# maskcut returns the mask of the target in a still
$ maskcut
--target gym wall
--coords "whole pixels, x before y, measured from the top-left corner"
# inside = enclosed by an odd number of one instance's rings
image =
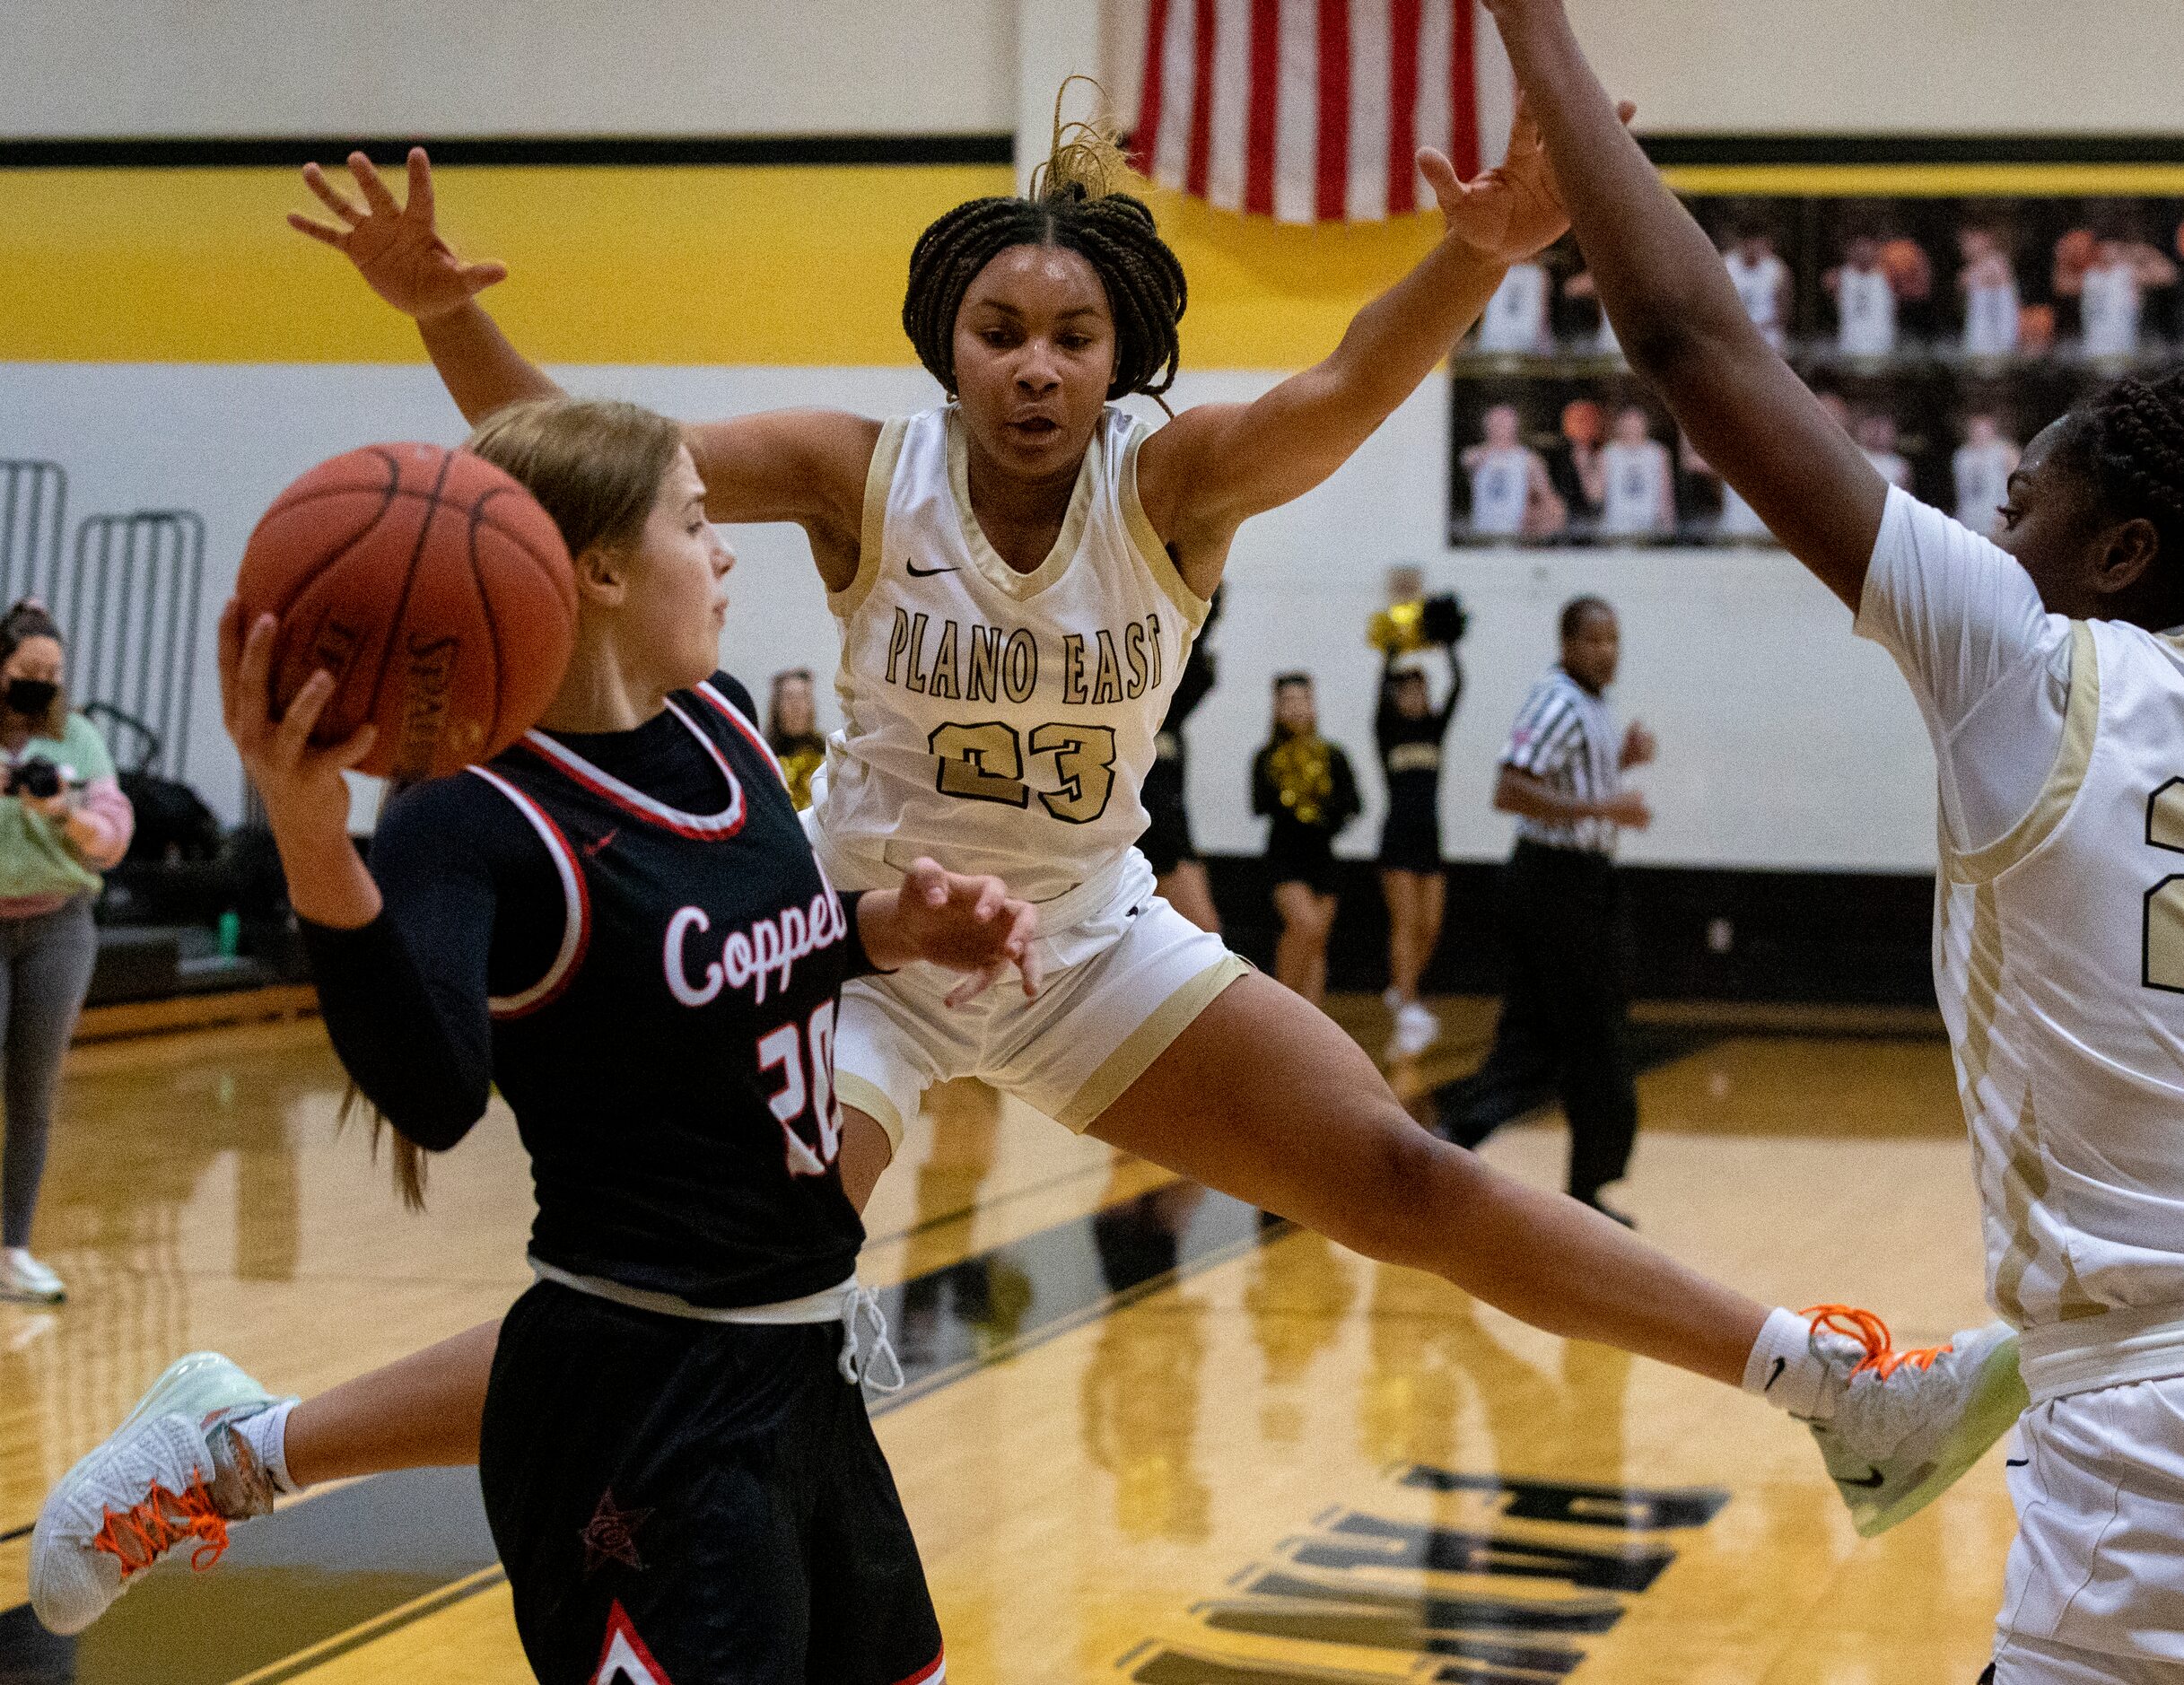
[[[297,3],[174,7],[16,0],[0,32],[0,456],[50,456],[70,469],[72,514],[170,504],[202,510],[211,523],[206,615],[224,594],[252,519],[280,485],[316,459],[371,438],[461,435],[406,325],[376,303],[338,258],[287,231],[280,213],[311,205],[288,163],[178,163],[228,154],[177,145],[127,168],[36,143],[90,136],[724,135],[775,138],[735,163],[468,164],[442,173],[443,218],[459,247],[509,261],[516,274],[491,300],[513,336],[577,389],[621,393],[689,416],[791,402],[895,413],[934,399],[896,327],[900,279],[915,230],[961,196],[1006,189],[1018,37],[1011,0],[902,8],[868,0],[782,6],[659,4],[633,30],[627,7],[380,8],[369,31]],[[1625,612],[1627,667],[1617,701],[1661,732],[1663,764],[1646,776],[1660,821],[1629,857],[1682,865],[1921,870],[1932,862],[1931,766],[1914,709],[1885,658],[1849,637],[1847,616],[1785,558],[1763,554],[1447,552],[1446,388],[1437,378],[1327,487],[1244,530],[1219,642],[1223,681],[1193,725],[1193,801],[1204,845],[1234,853],[1258,846],[1243,785],[1273,670],[1303,664],[1319,674],[1329,729],[1367,760],[1374,660],[1361,636],[1387,563],[1423,559],[1433,586],[1460,589],[1475,612],[1445,807],[1451,852],[1484,860],[1507,848],[1507,823],[1485,810],[1491,759],[1524,688],[1551,655],[1554,610],[1575,591],[1599,590]],[[2184,7],[2088,3],[2060,30],[2052,6],[1929,4],[1887,13],[1886,55],[1850,46],[1883,39],[1883,7],[1859,0],[1797,7],[1580,1],[1579,17],[1603,60],[1664,130],[2148,130],[2184,127],[2184,95],[2155,71],[2184,55]],[[1157,195],[1193,283],[1180,402],[1247,396],[1332,346],[1350,312],[1424,249],[1428,223],[1309,233],[1240,222]],[[741,560],[723,657],[756,687],[781,665],[832,668],[834,639],[799,536],[783,528],[736,530]],[[232,815],[240,788],[213,709],[208,637],[190,764],[214,804]],[[1142,5],[1113,0],[1100,58],[1127,101]],[[927,162],[813,164],[829,133],[892,136],[863,155]],[[1377,828],[1369,812],[1348,840],[1364,852]]]

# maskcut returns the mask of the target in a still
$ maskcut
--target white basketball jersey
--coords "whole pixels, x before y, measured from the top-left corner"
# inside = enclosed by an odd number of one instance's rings
[[[1723,485],[1721,514],[1716,530],[1719,536],[1730,537],[1771,537],[1770,531],[1757,512],[1734,488],[1725,482]]]
[[[1529,263],[1512,266],[1487,304],[1480,321],[1478,345],[1482,351],[1508,354],[1535,354],[1549,349],[1548,314],[1548,278],[1543,266]]]
[[[1934,965],[1975,1154],[1994,1305],[2021,1329],[2076,1323],[2118,1308],[2184,1307],[2184,647],[2118,622],[2075,624],[2064,742],[2040,801],[2008,834],[1968,854],[1942,842]]]
[[[1526,447],[1516,446],[1504,448],[1481,447],[1470,469],[1472,503],[1470,523],[1472,531],[1489,536],[1514,537],[1522,534],[1529,501],[1531,452]]]
[[[1668,451],[1657,442],[1634,445],[1613,441],[1603,449],[1603,497],[1600,528],[1605,534],[1623,536],[1655,533],[1665,530],[1662,517],[1669,470]]]
[[[2128,263],[2089,268],[2084,274],[2081,310],[2084,350],[2089,356],[2102,357],[2136,355],[2139,346],[2143,301],[2136,274]]]
[[[2016,351],[2019,340],[2021,300],[2014,279],[1972,286],[1966,291],[1965,353],[1976,356],[2009,356]]]
[[[958,409],[952,405],[887,424],[869,471],[860,567],[850,587],[830,598],[843,636],[837,685],[844,726],[831,738],[823,789],[815,785],[815,834],[822,860],[843,888],[887,887],[921,854],[958,872],[999,874],[1019,895],[1046,901],[1091,878],[1133,844],[1148,823],[1139,790],[1156,757],[1155,736],[1207,607],[1185,585],[1139,503],[1134,471],[1144,424],[1111,406],[1093,436],[1053,551],[1033,573],[1013,572],[981,533],[970,502],[965,441]]]
[[[1786,324],[1781,319],[1782,285],[1788,274],[1787,263],[1778,255],[1770,253],[1755,261],[1748,261],[1733,248],[1725,254],[1725,263],[1731,280],[1749,318],[1778,352],[1784,347]]]
[[[1952,467],[1957,502],[1956,519],[1977,534],[1990,537],[1996,524],[1998,510],[2008,501],[2007,484],[2017,459],[2017,451],[2005,441],[1998,440],[1985,445],[1964,444],[1953,453]]]
[[[1879,270],[1864,270],[1847,266],[1839,272],[1838,299],[1839,320],[1839,349],[1846,355],[1879,357],[1891,354],[1896,345],[1897,301],[1894,290],[1886,275]]]

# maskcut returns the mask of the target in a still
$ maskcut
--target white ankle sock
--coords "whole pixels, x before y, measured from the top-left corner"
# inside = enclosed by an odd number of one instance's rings
[[[301,1490],[290,1474],[285,1459],[285,1430],[289,1416],[297,1404],[297,1400],[284,1400],[232,1425],[232,1430],[244,1441],[281,1494],[291,1495]]]
[[[1783,1308],[1771,1311],[1748,1358],[1742,1389],[1808,1421],[1831,1418],[1839,1388],[1830,1366],[1815,1352],[1809,1320]]]

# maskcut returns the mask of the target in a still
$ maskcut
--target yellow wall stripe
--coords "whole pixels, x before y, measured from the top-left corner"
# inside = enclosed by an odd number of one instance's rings
[[[464,255],[502,259],[513,273],[487,300],[520,345],[543,361],[607,363],[885,365],[914,362],[898,323],[909,251],[923,225],[959,200],[1010,189],[1009,170],[989,166],[641,167],[453,167],[437,176],[443,227]],[[338,256],[288,230],[283,213],[319,207],[287,170],[31,170],[0,171],[0,361],[415,362],[421,354],[410,327],[378,303]],[[1192,292],[1184,338],[1188,367],[1301,365],[1330,350],[1357,308],[1402,273],[1431,243],[1437,216],[1369,227],[1306,231],[1233,217],[1171,194],[1152,195],[1164,228],[1185,264]]]

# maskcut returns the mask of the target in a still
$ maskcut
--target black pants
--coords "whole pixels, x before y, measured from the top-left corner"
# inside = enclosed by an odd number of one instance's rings
[[[1612,864],[1604,856],[1520,842],[1501,877],[1501,910],[1508,967],[1507,989],[1492,1050],[1477,1074],[1444,1090],[1438,1101],[1441,1131],[1459,1146],[1475,1147],[1503,1122],[1532,1107],[1545,1087],[1559,1092],[1572,1133],[1568,1186],[1572,1196],[1588,1200],[1627,1171],[1638,1125],[1637,1096],[1627,1045],[1627,940],[1621,894]]]
[[[860,1393],[838,1374],[839,1325],[725,1326],[638,1311],[548,1283],[520,1298],[504,1321],[487,1393],[479,1471],[489,1522],[512,1589],[516,1624],[529,1663],[544,1685],[584,1685],[616,1675],[603,1661],[618,1653],[629,1678],[668,1685],[912,1685],[939,1674],[941,1639],[915,1546]]]

